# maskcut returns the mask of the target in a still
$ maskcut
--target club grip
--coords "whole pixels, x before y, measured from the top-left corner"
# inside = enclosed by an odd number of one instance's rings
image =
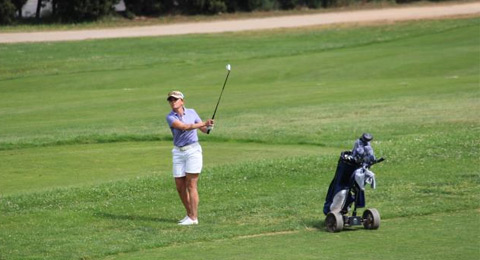
[[[212,129],[212,127],[210,126],[208,127],[207,128],[207,134],[209,134]]]

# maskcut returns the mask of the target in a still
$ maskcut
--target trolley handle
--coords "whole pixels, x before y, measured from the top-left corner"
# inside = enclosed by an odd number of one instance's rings
[[[375,164],[382,162],[385,160],[382,156],[381,158],[378,159],[373,162],[372,165]]]

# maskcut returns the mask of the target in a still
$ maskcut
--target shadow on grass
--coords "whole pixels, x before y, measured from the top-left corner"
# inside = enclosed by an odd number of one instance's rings
[[[177,223],[177,220],[171,219],[160,218],[152,217],[141,216],[131,215],[120,215],[108,213],[100,212],[94,214],[95,217],[111,219],[116,220],[121,220],[142,221],[162,222],[169,223]]]

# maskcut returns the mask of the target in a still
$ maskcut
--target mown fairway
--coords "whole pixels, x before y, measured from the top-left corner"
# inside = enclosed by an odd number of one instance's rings
[[[480,83],[480,18],[413,22],[386,25],[295,29],[260,32],[56,43],[0,45],[0,259],[340,259],[480,259],[479,177]],[[186,94],[186,106],[195,108],[203,119],[211,116],[226,73],[224,66],[232,63],[232,71],[216,119],[217,124],[212,134],[201,136],[206,166],[200,181],[200,226],[178,227],[175,222],[184,215],[170,172],[171,135],[164,118],[170,109],[165,100],[166,92],[178,88]],[[323,231],[323,201],[340,152],[349,149],[362,132],[371,132],[375,137],[373,144],[377,155],[387,157],[386,162],[374,167],[378,184],[377,190],[367,189],[367,205],[379,209],[383,225],[376,231],[359,230],[330,234]]]

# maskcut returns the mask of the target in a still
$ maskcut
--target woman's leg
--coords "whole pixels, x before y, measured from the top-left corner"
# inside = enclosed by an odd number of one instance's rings
[[[187,190],[187,177],[178,177],[180,178],[175,178],[175,180],[177,191],[186,210],[187,215],[190,216],[192,215],[191,207],[190,206],[191,202],[190,201],[190,197]]]
[[[188,215],[192,220],[197,220],[198,216],[198,211],[199,197],[198,193],[197,186],[199,175],[200,174],[193,174],[187,173],[186,176],[186,187],[188,195],[188,200],[190,212]]]

